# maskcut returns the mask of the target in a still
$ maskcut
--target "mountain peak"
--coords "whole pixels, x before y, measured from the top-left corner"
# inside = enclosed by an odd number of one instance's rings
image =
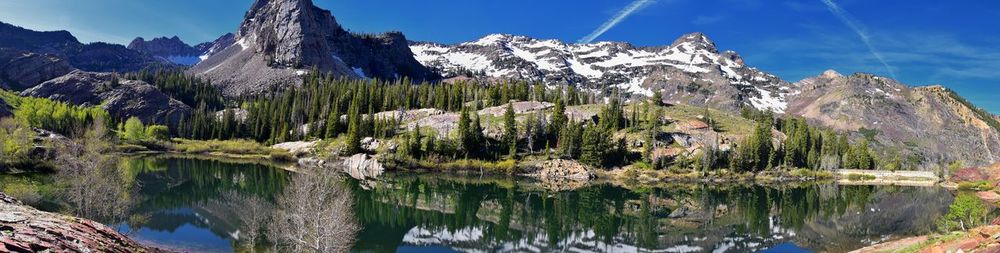
[[[684,34],[674,41],[671,45],[672,48],[680,48],[684,51],[690,52],[697,50],[706,50],[713,53],[718,53],[715,43],[711,40],[704,34],[700,32],[694,32],[692,33]]]
[[[436,75],[422,66],[415,60],[403,33],[393,32],[378,34],[353,34],[340,26],[331,12],[315,6],[311,0],[256,0],[248,11],[235,36],[236,43],[217,52],[204,55],[204,60],[188,71],[215,80],[225,89],[228,95],[241,95],[264,91],[275,86],[302,81],[299,77],[308,69],[312,69],[337,76],[389,79],[408,77],[414,80],[436,79]]]
[[[836,71],[832,69],[828,69],[821,74],[821,77],[828,78],[838,78],[843,77],[843,75]]]

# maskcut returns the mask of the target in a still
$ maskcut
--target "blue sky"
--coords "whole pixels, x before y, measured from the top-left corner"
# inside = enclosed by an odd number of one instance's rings
[[[778,0],[647,0],[647,4],[642,5],[604,33],[596,37],[596,41],[626,41],[638,45],[662,45],[670,43],[681,34],[697,31],[706,33],[722,49],[734,50],[741,54],[747,63],[791,81],[818,74],[831,68],[843,73],[866,72],[895,77],[905,83],[913,85],[943,84],[954,89],[980,106],[1000,114],[1000,26],[996,20],[1000,15],[1000,1],[829,0],[840,12],[833,11],[825,0],[782,1]],[[356,32],[402,31],[412,40],[452,43],[473,40],[490,33],[506,33],[573,42],[581,40],[635,1],[577,0],[503,0],[434,0],[412,1],[368,0],[314,0],[319,7],[331,10],[344,27]],[[0,0],[0,21],[40,30],[69,30],[83,41],[106,41],[125,44],[136,36],[151,37],[177,35],[190,44],[212,40],[222,34],[236,29],[252,0],[180,0],[162,1],[140,0]]]

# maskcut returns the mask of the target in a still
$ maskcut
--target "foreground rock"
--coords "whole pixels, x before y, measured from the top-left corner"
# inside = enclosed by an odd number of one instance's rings
[[[0,252],[164,252],[158,249],[145,247],[110,228],[102,224],[89,220],[52,213],[40,211],[24,205],[0,192]]]
[[[916,252],[996,252],[1000,251],[1000,226],[996,225],[991,225],[971,229],[958,238],[934,242],[927,245],[916,246],[927,242],[933,238],[926,236],[922,236],[907,238],[881,243],[853,251],[851,253],[870,252],[897,252],[905,250]]]
[[[78,71],[74,71],[69,74],[47,81],[21,93],[22,96],[46,98],[77,105],[94,106],[101,106],[113,116],[120,118],[137,117],[144,122],[149,122],[177,124],[182,117],[189,115],[192,111],[191,107],[161,92],[154,86],[142,81],[132,80],[119,80],[115,82],[115,74]]]

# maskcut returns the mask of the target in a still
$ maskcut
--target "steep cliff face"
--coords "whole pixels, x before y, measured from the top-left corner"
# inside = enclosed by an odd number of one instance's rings
[[[0,48],[0,88],[16,90],[21,90],[29,88],[44,81],[60,76],[64,75],[75,69],[64,60],[54,55],[41,54],[20,50],[8,48]]]
[[[1000,159],[1000,132],[987,114],[982,114],[956,94],[942,86],[910,87],[887,78],[866,74],[843,76],[831,70],[822,75],[805,79],[795,84],[795,95],[790,97],[788,113],[801,116],[818,123],[838,130],[855,132],[858,137],[872,138],[886,148],[878,149],[882,154],[897,149],[907,158],[919,159],[924,167],[957,160],[964,161],[966,165],[984,165],[993,163]]]
[[[235,37],[236,43],[209,57],[191,69],[190,73],[209,78],[221,85],[228,95],[234,96],[265,91],[301,81],[298,77],[314,70],[335,75],[356,78],[370,78],[393,79],[407,77],[419,80],[432,79],[437,76],[414,60],[403,35],[399,33],[388,33],[381,35],[355,35],[343,29],[329,11],[318,8],[309,0],[258,0],[250,8]]]
[[[155,87],[142,81],[128,80],[116,80],[115,74],[75,71],[69,74],[47,81],[21,93],[22,96],[26,96],[46,98],[78,105],[101,106],[114,117],[124,119],[130,117],[137,117],[144,122],[175,125],[183,117],[189,115],[192,111],[191,107],[162,93]]]

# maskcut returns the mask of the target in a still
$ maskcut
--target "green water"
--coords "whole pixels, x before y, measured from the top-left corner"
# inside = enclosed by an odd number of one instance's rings
[[[365,252],[402,252],[529,251],[626,252],[654,250],[668,252],[752,252],[761,250],[842,252],[898,237],[932,232],[935,219],[946,211],[953,197],[946,191],[936,187],[849,186],[805,184],[767,186],[729,185],[687,185],[650,189],[628,189],[607,184],[594,185],[570,191],[555,192],[547,191],[525,180],[454,177],[431,174],[415,175],[391,174],[378,181],[361,182],[348,179],[334,187],[347,187],[355,203],[353,215],[363,227],[356,239],[354,250]],[[79,215],[106,223],[144,243],[180,250],[200,252],[231,252],[245,249],[243,236],[249,229],[240,222],[247,199],[254,198],[273,203],[293,179],[291,173],[267,165],[181,158],[147,158],[126,158],[121,164],[121,180],[107,180],[116,187],[100,188],[103,197],[94,197],[108,203],[89,203],[89,210],[80,210],[58,190],[68,179],[47,175],[0,176],[0,188],[41,209]]]

